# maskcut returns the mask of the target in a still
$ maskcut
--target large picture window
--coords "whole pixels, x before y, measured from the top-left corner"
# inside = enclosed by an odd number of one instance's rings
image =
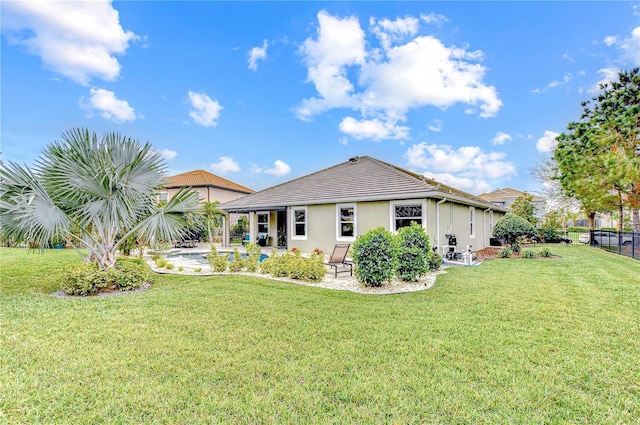
[[[258,213],[257,215],[258,229],[258,233],[269,233],[269,214],[268,212],[266,213]]]
[[[342,241],[354,241],[357,232],[356,227],[356,206],[353,204],[340,204],[336,206],[337,224],[337,232],[336,239]]]
[[[425,226],[425,213],[426,207],[424,202],[412,202],[409,201],[405,202],[396,202],[391,204],[392,230],[396,233],[400,228],[410,226],[412,222],[415,222],[424,228]]]
[[[292,207],[291,211],[292,215],[292,239],[305,240],[307,239],[307,207]]]

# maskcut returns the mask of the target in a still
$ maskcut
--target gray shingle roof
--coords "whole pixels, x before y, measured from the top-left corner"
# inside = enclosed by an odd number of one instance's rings
[[[473,195],[469,194],[420,175],[384,162],[368,156],[352,158],[348,161],[254,193],[219,205],[218,208],[233,212],[240,212],[282,209],[288,206],[367,201],[434,197],[439,199],[443,197],[472,205],[501,210],[499,207]]]

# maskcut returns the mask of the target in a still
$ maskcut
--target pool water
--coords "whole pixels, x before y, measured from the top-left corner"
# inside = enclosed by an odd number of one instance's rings
[[[187,252],[189,253],[171,254],[167,255],[167,260],[171,262],[178,260],[181,265],[195,267],[208,266],[209,263],[206,257],[208,253],[196,252]],[[261,254],[259,260],[261,262],[270,256],[265,254]],[[233,261],[233,252],[229,252],[229,261]],[[245,253],[240,253],[241,257],[245,259],[249,256]],[[219,255],[226,255],[228,252],[219,252]]]

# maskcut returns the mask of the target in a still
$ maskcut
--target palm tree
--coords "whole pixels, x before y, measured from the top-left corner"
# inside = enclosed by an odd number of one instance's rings
[[[154,192],[162,185],[165,165],[160,155],[148,142],[143,145],[136,140],[114,133],[106,133],[102,139],[85,129],[74,129],[62,134],[62,141],[56,141],[46,147],[32,168],[11,162],[0,165],[0,211],[3,237],[11,238],[17,242],[28,241],[37,243],[42,247],[50,240],[58,236],[65,238],[87,262],[93,261],[102,269],[113,268],[116,263],[116,251],[129,236],[134,234],[150,242],[174,240],[181,237],[187,230],[182,214],[199,209],[199,200],[196,192],[182,190],[162,206],[158,206]],[[87,253],[81,252],[80,247],[86,247]]]
[[[217,206],[221,203],[218,201],[213,202],[207,202],[203,203],[202,208],[202,213],[205,218],[207,225],[207,229],[211,246],[213,246],[212,224],[219,226],[221,217],[225,216],[227,214],[223,211],[218,209]]]

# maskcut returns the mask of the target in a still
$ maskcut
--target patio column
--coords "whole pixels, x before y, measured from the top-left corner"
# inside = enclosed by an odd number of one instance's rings
[[[225,247],[229,247],[230,245],[230,220],[227,220],[227,216],[223,215],[222,218],[222,222],[223,222],[222,226],[223,234],[223,246]]]
[[[256,212],[253,211],[249,213],[249,234],[250,236],[249,243],[256,243],[257,237],[257,216]]]

